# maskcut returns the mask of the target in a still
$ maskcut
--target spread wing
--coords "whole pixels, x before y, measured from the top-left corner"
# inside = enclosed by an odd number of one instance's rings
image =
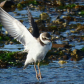
[[[21,43],[26,46],[27,45],[31,44],[32,40],[35,41],[36,40],[32,35],[23,24],[14,18],[6,12],[0,7],[0,20],[2,24],[4,27],[13,38],[14,36],[14,40],[15,39]]]
[[[33,32],[32,35],[36,38],[38,38],[40,34],[39,35],[39,30],[37,26],[36,22],[34,22],[34,20],[32,16],[28,7],[27,6],[28,12],[28,16],[29,22],[32,28],[33,28]]]

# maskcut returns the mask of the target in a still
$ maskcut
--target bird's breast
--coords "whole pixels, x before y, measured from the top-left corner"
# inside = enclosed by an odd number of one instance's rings
[[[43,60],[47,53],[50,49],[50,46],[48,45],[43,46],[38,43],[37,42],[34,46],[33,44],[31,50],[30,48],[28,55],[29,53],[29,57],[30,56],[34,59],[35,63],[36,61],[40,61]]]

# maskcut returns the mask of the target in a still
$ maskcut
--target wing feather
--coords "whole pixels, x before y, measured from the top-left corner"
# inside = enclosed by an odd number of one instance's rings
[[[26,45],[31,44],[32,39],[34,42],[36,40],[27,29],[23,24],[14,18],[6,12],[0,7],[0,20],[2,24],[4,27],[13,38],[14,36],[14,39],[16,39],[21,43],[26,46]]]
[[[30,12],[28,7],[27,6],[28,11],[28,15],[29,23],[31,27],[32,29],[33,27],[33,31],[32,35],[36,38],[38,38],[40,34],[39,35],[39,30],[37,25],[35,21],[34,20],[34,19],[31,14],[31,12]]]

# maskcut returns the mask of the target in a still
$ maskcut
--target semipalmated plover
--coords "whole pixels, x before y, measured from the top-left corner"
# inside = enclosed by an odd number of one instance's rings
[[[28,12],[30,16],[27,16],[30,18],[29,21],[34,30],[32,31],[34,31],[33,36],[28,30],[21,22],[14,18],[5,11],[0,7],[0,20],[5,29],[6,29],[11,36],[22,44],[24,45],[24,49],[27,53],[28,52],[26,60],[24,64],[24,70],[30,63],[34,63],[34,67],[36,72],[36,78],[39,79],[39,75],[41,80],[41,74],[39,66],[40,61],[43,60],[49,50],[50,50],[52,46],[51,39],[50,41],[51,37],[50,34],[46,32],[44,32],[40,34],[39,34],[37,26],[35,22],[34,21],[33,17],[32,17],[30,12],[29,9],[28,10],[29,12]],[[36,67],[36,63],[38,60],[38,64],[39,74],[37,72]],[[37,33],[36,31],[37,29]]]

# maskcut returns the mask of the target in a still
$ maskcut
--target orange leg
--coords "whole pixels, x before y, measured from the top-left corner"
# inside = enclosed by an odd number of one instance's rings
[[[40,68],[39,66],[40,62],[38,62],[38,67],[40,79],[42,78]]]
[[[39,80],[38,74],[36,68],[36,64],[35,62],[34,66],[36,74],[36,78]]]

